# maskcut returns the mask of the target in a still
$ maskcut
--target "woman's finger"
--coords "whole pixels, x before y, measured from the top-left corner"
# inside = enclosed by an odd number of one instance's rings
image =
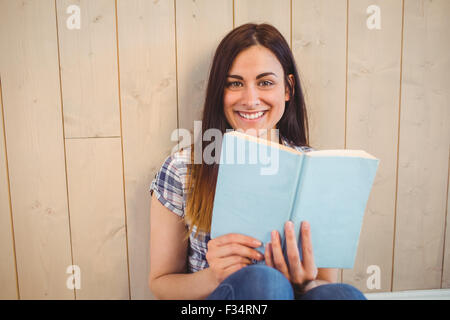
[[[258,239],[248,236],[241,234],[235,233],[231,233],[216,238],[211,241],[214,241],[215,245],[220,246],[227,245],[233,243],[238,243],[244,245],[248,247],[256,248],[261,246],[263,244]]]
[[[247,266],[247,264],[235,264],[223,270],[223,277],[222,281],[232,274],[233,273]]]
[[[286,246],[287,255],[289,266],[289,270],[292,280],[295,281],[299,279],[302,279],[304,271],[300,260],[297,241],[295,234],[293,222],[289,221],[285,224]]]
[[[246,246],[238,243],[232,243],[227,245],[219,246],[214,248],[214,256],[217,258],[223,258],[236,255],[252,259],[259,260],[257,261],[263,260],[264,256],[259,252],[255,249]]]
[[[265,249],[265,255],[264,253],[265,259],[265,264],[270,267],[274,267],[273,259],[272,254],[271,243],[267,243]]]
[[[311,236],[311,232],[309,222],[303,221],[301,225],[302,255],[302,260],[303,267],[305,274],[308,279],[306,280],[313,280],[316,278],[318,270],[315,264],[312,245]]]
[[[272,240],[271,241],[271,246],[273,258],[273,263],[276,269],[280,271],[282,273],[289,279],[290,279],[289,270],[287,266],[283,255],[280,238],[278,232],[274,230],[271,235]]]
[[[236,255],[232,256],[220,259],[218,265],[221,267],[219,268],[225,269],[237,264],[243,264],[247,265],[252,264],[252,261],[249,259],[248,258]]]

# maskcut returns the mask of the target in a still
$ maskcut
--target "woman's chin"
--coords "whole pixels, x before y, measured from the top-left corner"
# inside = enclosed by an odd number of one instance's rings
[[[246,125],[248,126],[242,126],[235,128],[234,129],[234,130],[239,131],[252,136],[260,138],[267,138],[268,135],[270,135],[270,128],[267,128],[263,126],[259,126],[253,125],[255,126]]]

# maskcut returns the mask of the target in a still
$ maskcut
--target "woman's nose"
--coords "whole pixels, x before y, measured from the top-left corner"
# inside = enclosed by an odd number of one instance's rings
[[[243,101],[244,105],[251,107],[260,104],[258,91],[257,90],[254,86],[247,86],[247,87],[244,94]]]

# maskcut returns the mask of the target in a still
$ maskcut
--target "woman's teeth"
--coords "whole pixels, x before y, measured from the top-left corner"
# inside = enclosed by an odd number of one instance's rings
[[[238,112],[240,116],[246,119],[251,120],[257,119],[263,116],[265,112],[266,111],[260,111],[262,112],[248,113],[244,113]]]

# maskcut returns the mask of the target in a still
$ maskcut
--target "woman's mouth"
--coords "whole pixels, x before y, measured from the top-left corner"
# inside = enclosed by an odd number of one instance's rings
[[[236,111],[236,112],[239,116],[239,117],[245,121],[247,121],[254,122],[259,120],[264,117],[265,113],[266,115],[267,110],[262,110],[264,111],[250,112],[246,112]]]

